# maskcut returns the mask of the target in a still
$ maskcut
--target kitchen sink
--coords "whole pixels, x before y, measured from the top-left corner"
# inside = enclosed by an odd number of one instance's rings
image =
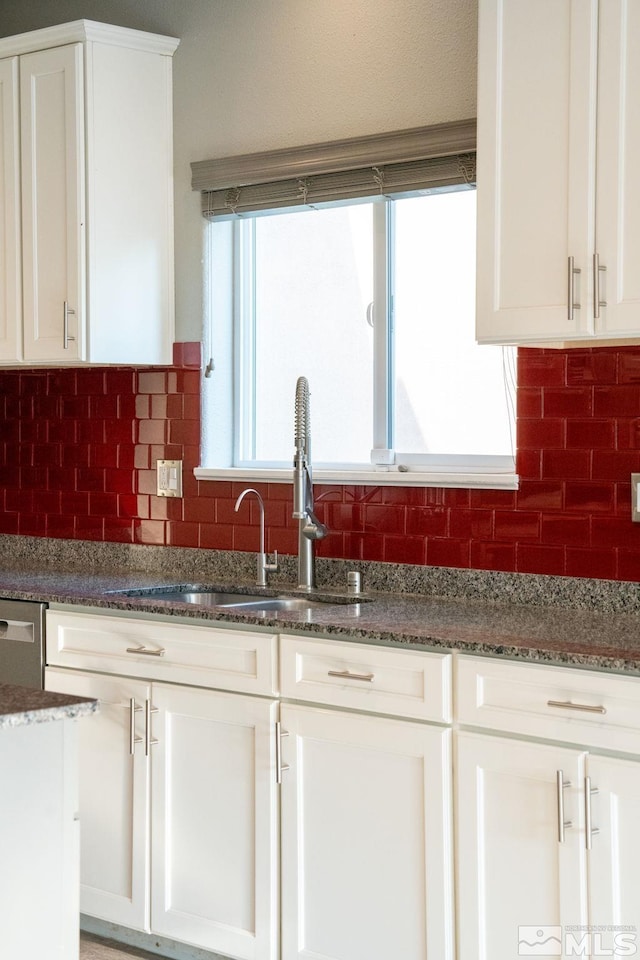
[[[360,602],[360,598],[276,595],[255,594],[215,590],[208,588],[175,588],[165,589],[151,588],[118,592],[122,596],[155,599],[165,602],[175,602],[247,612],[256,611],[282,611],[286,612],[305,611],[330,605],[343,606],[351,606]]]

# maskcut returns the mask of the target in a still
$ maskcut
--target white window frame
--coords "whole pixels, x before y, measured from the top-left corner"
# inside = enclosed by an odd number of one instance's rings
[[[391,259],[387,254],[392,245],[394,227],[393,200],[374,202],[374,302],[382,307],[383,316],[374,323],[374,432],[370,464],[314,464],[314,480],[323,483],[511,489],[518,489],[518,478],[515,471],[515,449],[513,457],[459,455],[438,456],[400,453],[394,450],[392,441],[393,419],[393,299]],[[216,391],[210,379],[203,379],[203,464],[195,469],[198,480],[222,480],[291,482],[292,467],[278,462],[255,462],[252,457],[254,396],[255,344],[251,329],[254,316],[255,293],[253,287],[255,219],[245,218],[224,225],[228,243],[233,246],[233,263],[241,265],[239,283],[235,267],[229,270],[227,257],[219,257],[219,248],[213,253],[213,243],[208,244],[207,261],[213,290],[218,292],[215,309],[209,304],[210,313],[215,313],[217,326],[224,313],[232,331],[233,355],[233,396],[222,403],[212,401],[218,413],[232,421],[232,465],[211,466],[212,461],[225,459],[224,452],[212,450],[208,438],[210,417],[205,413]],[[212,355],[217,366],[222,362],[211,322],[205,324],[205,351]],[[229,460],[229,443],[227,437],[225,457]],[[223,275],[220,269],[220,260],[224,265]]]

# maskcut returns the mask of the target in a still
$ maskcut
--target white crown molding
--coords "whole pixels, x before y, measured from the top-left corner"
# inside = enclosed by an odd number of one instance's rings
[[[0,59],[77,42],[96,41],[143,51],[171,56],[175,51],[180,41],[176,38],[163,36],[83,19],[0,39]]]

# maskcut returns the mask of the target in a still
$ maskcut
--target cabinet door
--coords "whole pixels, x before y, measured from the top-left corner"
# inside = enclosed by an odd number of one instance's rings
[[[600,297],[607,305],[600,307],[596,330],[610,337],[640,333],[640,181],[637,175],[637,160],[640,150],[640,7],[634,0],[601,0],[599,53],[597,196],[597,223],[596,252],[605,271],[600,273]]]
[[[282,959],[365,960],[449,960],[453,957],[450,796],[450,730],[412,723],[285,704],[281,710],[285,767],[282,786]]]
[[[26,360],[41,361],[82,359],[84,355],[83,334],[84,302],[84,164],[83,53],[81,43],[24,55],[20,59],[22,181],[24,356]],[[68,315],[67,338],[64,325],[65,309]]]
[[[19,104],[18,69],[18,57],[0,61],[0,361],[18,360],[20,345],[22,291],[21,286],[20,226]]]
[[[591,849],[589,853],[590,873],[590,925],[606,928],[601,946],[612,951],[617,944],[621,956],[634,955],[639,945],[637,940],[640,929],[640,881],[638,873],[640,858],[640,762],[590,756],[587,761],[592,790],[598,790],[592,796],[591,804],[593,833]],[[607,942],[604,938],[620,937],[627,933],[626,943],[635,949],[622,953],[623,941]]]
[[[598,0],[536,0],[530,3],[479,0],[477,337],[480,342],[518,343],[583,336],[592,331],[592,312],[588,308],[594,229],[595,180],[596,38]],[[580,272],[571,278],[577,308],[568,310],[568,257],[573,257]]]
[[[80,908],[82,913],[129,927],[142,930],[149,930],[149,824],[149,764],[144,751],[144,705],[149,696],[149,685],[140,681],[48,668],[45,673],[46,690],[97,698],[100,703],[99,713],[88,722],[80,724],[80,761],[81,879]],[[133,724],[133,735],[138,742],[131,744]]]
[[[558,747],[461,732],[457,739],[457,832],[458,924],[459,960],[480,960],[511,957],[526,952],[528,943],[537,956],[558,957],[563,934],[561,926],[587,924],[586,861],[583,794],[584,754]],[[559,791],[557,772],[561,770],[566,787]],[[542,943],[548,939],[551,947],[548,954],[540,952]],[[560,829],[561,814],[566,826]]]
[[[274,701],[171,685],[153,684],[153,733],[152,762],[153,820],[152,829],[152,928],[155,933],[244,960],[275,960],[277,949],[278,806],[275,773],[275,720],[277,705]]]

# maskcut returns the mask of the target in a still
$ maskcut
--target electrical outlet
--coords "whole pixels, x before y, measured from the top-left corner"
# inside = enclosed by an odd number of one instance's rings
[[[633,522],[640,522],[640,473],[633,473],[631,476],[631,516]]]
[[[161,497],[182,497],[182,460],[157,460],[157,495]]]

